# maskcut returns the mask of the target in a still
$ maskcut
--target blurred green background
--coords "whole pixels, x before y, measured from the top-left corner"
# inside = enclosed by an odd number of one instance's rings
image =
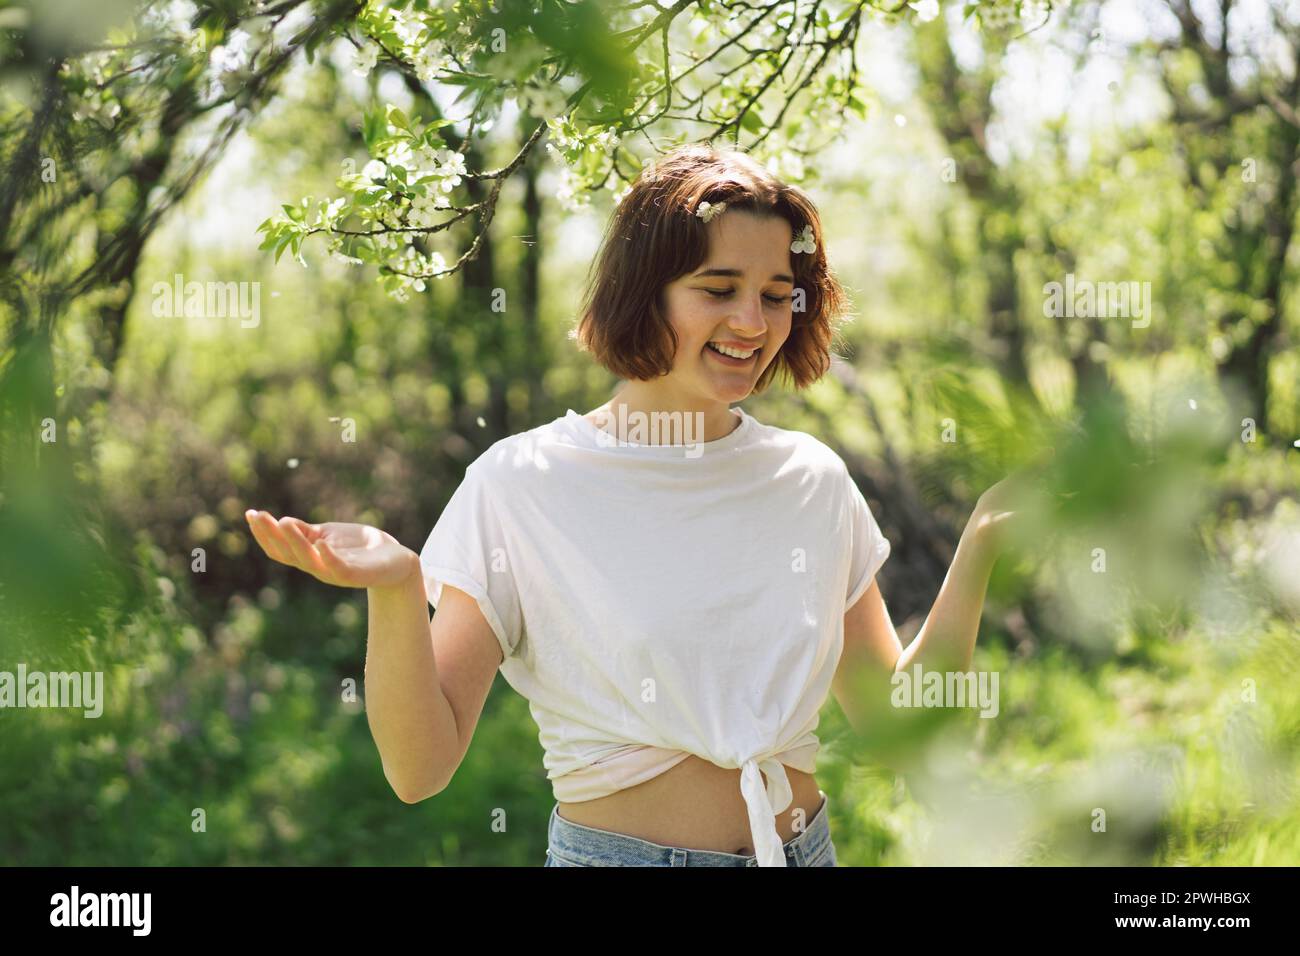
[[[996,566],[973,666],[1001,673],[1000,715],[930,714],[893,739],[854,740],[833,697],[824,708],[819,769],[841,865],[991,864],[1274,865],[1300,863],[1300,354],[1295,294],[1300,29],[1280,3],[1268,36],[1188,28],[1173,1],[1136,17],[1116,4],[1074,4],[1048,27],[1017,38],[980,32],[950,7],[933,19],[868,19],[859,35],[863,115],[816,156],[778,155],[772,165],[804,183],[823,213],[829,259],[854,299],[834,371],[801,395],[778,386],[744,404],[759,421],[812,433],[841,452],[894,548],[878,579],[904,643],[921,627],[977,495],[1048,444],[1058,449],[1036,534]],[[616,383],[569,340],[580,290],[612,205],[607,190],[579,209],[563,199],[557,162],[536,149],[506,183],[479,259],[403,303],[385,294],[372,267],[347,265],[304,243],[306,265],[260,251],[256,225],[301,195],[332,196],[344,159],[364,166],[363,119],[379,100],[417,109],[421,94],[387,70],[361,80],[329,46],[291,69],[177,200],[151,221],[158,176],[214,141],[213,126],[140,119],[143,143],[94,142],[94,132],[57,114],[30,138],[41,101],[40,35],[6,41],[5,169],[48,153],[69,159],[59,192],[11,179],[3,189],[0,536],[0,669],[104,671],[105,713],[0,709],[0,860],[9,865],[314,864],[542,865],[552,798],[528,705],[498,679],[463,765],[443,794],[406,806],[388,789],[364,715],[365,594],[334,589],[265,558],[247,531],[243,509],[380,526],[417,551],[471,461],[497,439],[603,403]],[[261,324],[156,316],[152,287],[188,279],[261,283]],[[1079,279],[1150,282],[1151,323],[1045,315],[1045,283]],[[509,108],[467,156],[472,169],[504,166],[532,125]],[[505,312],[486,306],[492,288],[506,289]],[[133,157],[111,177],[104,156]]]

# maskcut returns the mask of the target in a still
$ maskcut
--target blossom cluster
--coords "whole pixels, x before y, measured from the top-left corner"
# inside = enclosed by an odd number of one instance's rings
[[[370,262],[380,265],[386,292],[400,302],[426,289],[425,279],[447,270],[446,259],[438,252],[423,253],[412,244],[420,231],[437,229],[446,211],[453,209],[452,193],[469,174],[464,154],[445,145],[438,132],[450,122],[444,119],[424,124],[392,104],[387,104],[381,121],[377,116],[367,117],[364,133],[371,158],[357,172],[353,160],[345,160],[343,173],[337,182],[346,195],[317,205],[315,218],[309,218],[313,198],[305,197],[300,207],[284,206],[284,217],[266,220],[258,229],[266,234],[262,247],[275,250],[277,259],[288,248],[305,267],[300,251],[302,239],[316,232],[332,236],[327,251],[332,259],[354,265]],[[351,220],[345,233],[342,223]]]

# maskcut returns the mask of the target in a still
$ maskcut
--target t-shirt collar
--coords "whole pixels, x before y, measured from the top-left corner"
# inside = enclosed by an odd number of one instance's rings
[[[618,453],[647,457],[690,460],[694,457],[704,457],[724,450],[738,447],[748,441],[754,429],[755,420],[743,408],[737,407],[733,409],[738,415],[741,422],[730,433],[712,441],[681,444],[638,444],[618,441],[614,435],[597,427],[582,414],[570,408],[562,420],[570,426],[571,433],[586,447]]]

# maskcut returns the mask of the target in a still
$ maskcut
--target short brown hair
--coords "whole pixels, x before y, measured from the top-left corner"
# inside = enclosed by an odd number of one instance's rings
[[[678,341],[663,311],[662,292],[666,284],[700,267],[709,253],[706,225],[695,213],[700,202],[725,202],[728,210],[739,209],[786,219],[795,237],[810,225],[815,246],[814,253],[792,255],[795,289],[804,291],[804,311],[794,313],[789,336],[755,385],[755,393],[763,391],[775,375],[784,374],[799,390],[813,383],[830,368],[830,347],[846,305],[845,293],[827,265],[819,215],[809,197],[796,186],[785,184],[743,152],[699,143],[679,146],[647,166],[614,211],[589,280],[575,336],[581,348],[622,379],[649,380],[671,371]]]

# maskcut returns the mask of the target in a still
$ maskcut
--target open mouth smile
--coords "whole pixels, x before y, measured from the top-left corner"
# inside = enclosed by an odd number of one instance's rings
[[[736,349],[710,342],[706,346],[706,350],[711,354],[713,358],[721,363],[730,367],[745,367],[753,362],[761,350],[760,348],[749,350]]]

